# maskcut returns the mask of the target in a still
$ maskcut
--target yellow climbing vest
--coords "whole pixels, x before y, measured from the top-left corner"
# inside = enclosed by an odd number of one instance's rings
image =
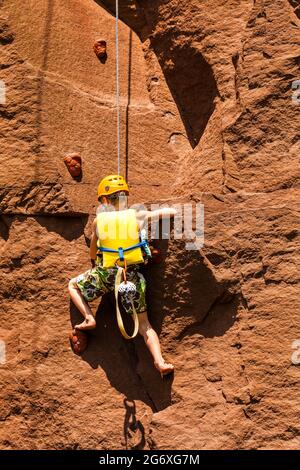
[[[127,209],[127,210],[104,212],[98,214],[97,219],[98,245],[98,249],[103,255],[103,267],[106,268],[115,267],[117,260],[119,266],[124,266],[124,259],[128,265],[143,263],[144,261],[139,235],[139,228],[137,222],[136,213],[134,209]]]

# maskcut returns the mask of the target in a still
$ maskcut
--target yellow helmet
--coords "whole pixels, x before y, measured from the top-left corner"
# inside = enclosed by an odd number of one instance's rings
[[[102,179],[98,186],[98,199],[102,196],[106,196],[110,195],[119,191],[125,191],[128,195],[129,193],[129,189],[127,184],[125,180],[122,176],[118,175],[109,175]]]

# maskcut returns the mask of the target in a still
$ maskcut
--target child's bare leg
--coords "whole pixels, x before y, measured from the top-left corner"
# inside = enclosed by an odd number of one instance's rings
[[[144,338],[146,344],[149,350],[153,357],[155,367],[158,369],[162,376],[171,373],[174,369],[173,365],[165,362],[162,356],[160,344],[159,339],[157,334],[151,325],[149,321],[147,316],[147,312],[142,312],[144,313],[139,314],[139,332]]]
[[[95,319],[89,306],[84,299],[80,291],[77,286],[76,278],[72,278],[69,283],[69,290],[70,296],[73,302],[85,319],[81,324],[75,325],[75,329],[84,330],[94,329],[96,325]]]

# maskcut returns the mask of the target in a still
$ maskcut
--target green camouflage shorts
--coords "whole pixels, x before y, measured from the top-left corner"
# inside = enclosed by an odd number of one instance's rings
[[[76,278],[76,283],[84,298],[88,303],[103,295],[110,292],[114,292],[115,284],[115,277],[117,272],[117,268],[104,268],[99,265],[87,271]],[[128,266],[126,274],[127,280],[133,282],[136,286],[136,293],[133,299],[133,302],[137,313],[145,312],[147,308],[145,296],[146,284],[145,278],[139,271],[139,266]],[[121,296],[121,301],[125,311],[131,314],[132,312],[132,307],[130,302],[123,296]]]

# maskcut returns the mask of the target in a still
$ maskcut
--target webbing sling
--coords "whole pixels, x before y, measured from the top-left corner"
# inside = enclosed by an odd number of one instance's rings
[[[132,336],[128,335],[124,327],[123,320],[120,312],[118,300],[119,287],[122,281],[122,274],[124,270],[124,268],[118,266],[118,269],[115,280],[115,290],[116,310],[117,322],[122,335],[125,339],[133,339],[137,335],[139,327],[139,322],[137,313],[134,304],[133,300],[131,299],[132,312],[132,317],[134,324],[134,330]]]

